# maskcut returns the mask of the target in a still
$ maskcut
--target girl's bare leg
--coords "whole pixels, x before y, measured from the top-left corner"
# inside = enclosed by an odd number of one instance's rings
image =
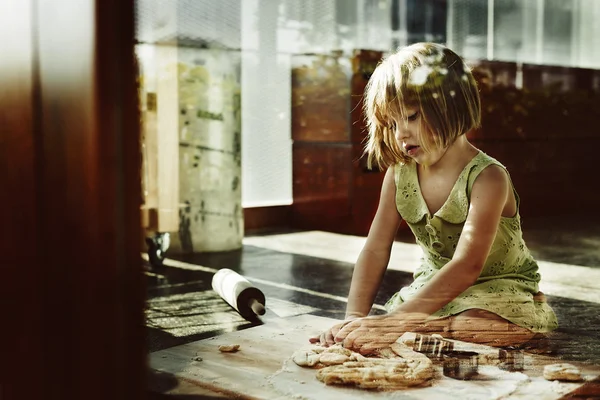
[[[533,339],[537,334],[527,329],[512,323],[494,313],[480,309],[471,309],[450,317],[430,321],[418,327],[415,331],[425,334],[438,334],[446,338],[497,347],[518,346],[523,344]]]
[[[518,346],[532,340],[536,335],[536,333],[512,323],[505,319],[495,314],[485,310],[479,309],[471,309],[454,316],[450,317],[449,332],[451,338],[453,339],[465,341],[497,347]]]

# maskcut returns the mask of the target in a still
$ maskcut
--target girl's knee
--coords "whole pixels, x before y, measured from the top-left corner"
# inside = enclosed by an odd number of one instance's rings
[[[429,320],[420,326],[419,333],[432,334],[438,334],[444,337],[449,337],[451,329],[451,317]]]
[[[528,329],[519,326],[495,314],[485,310],[479,309],[472,309],[451,317],[449,331],[452,339],[499,347],[520,345],[533,339],[536,334]]]

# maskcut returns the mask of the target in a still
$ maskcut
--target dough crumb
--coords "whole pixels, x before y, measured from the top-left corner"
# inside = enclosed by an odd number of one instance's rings
[[[218,350],[222,352],[236,352],[239,350],[240,346],[239,344],[229,344],[227,345],[220,345],[218,346]]]

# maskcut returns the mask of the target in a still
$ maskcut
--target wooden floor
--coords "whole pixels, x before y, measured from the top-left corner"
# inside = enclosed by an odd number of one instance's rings
[[[343,317],[353,264],[365,238],[321,232],[280,232],[245,237],[243,248],[239,251],[170,257],[163,268],[151,270],[148,274],[147,326],[149,351],[153,352],[259,325],[247,322],[228,306],[210,287],[213,273],[222,268],[230,268],[245,276],[267,296],[268,315],[284,318],[307,314],[338,319]],[[527,244],[539,261],[543,278],[541,287],[558,316],[560,327],[549,339],[543,351],[560,360],[600,365],[600,229],[592,225],[578,226],[569,219],[556,220],[526,221],[524,227]],[[382,305],[396,290],[412,281],[411,271],[419,257],[419,251],[408,237],[395,243],[391,261],[383,285],[376,298],[375,314],[382,312]],[[173,397],[160,394],[170,392],[173,385],[186,385],[173,379],[151,373],[151,392],[154,398]],[[580,389],[582,394],[571,393],[567,398],[600,398],[600,390],[597,382],[589,382]],[[186,393],[185,399],[224,397],[192,386],[187,392],[180,387],[177,393]]]

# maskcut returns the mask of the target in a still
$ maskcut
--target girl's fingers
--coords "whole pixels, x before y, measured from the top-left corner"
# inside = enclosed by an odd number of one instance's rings
[[[344,347],[350,349],[360,352],[362,354],[370,354],[375,350],[380,348],[387,347],[398,339],[404,330],[394,326],[389,326],[389,321],[381,320],[369,320],[351,331],[346,333],[343,329],[336,337],[336,341],[341,342]]]
[[[387,348],[388,347],[397,340],[400,335],[396,332],[394,333],[390,333],[379,335],[373,335],[367,334],[362,337],[362,341],[360,340],[355,340],[354,345],[356,347],[360,346],[359,352],[363,355],[371,354],[383,348]]]
[[[310,337],[309,340],[310,343],[313,344],[320,342],[320,335],[318,336]]]
[[[337,324],[331,328],[331,332],[333,337],[335,338],[342,328],[351,322],[353,321],[344,321],[343,323]]]
[[[341,343],[342,343],[343,347],[353,350],[358,349],[365,343],[372,339],[368,335],[368,331],[362,327],[358,327],[347,334]]]
[[[348,334],[361,327],[361,320],[354,320],[343,326],[336,335],[335,338],[335,342],[339,343],[344,341]]]
[[[372,317],[366,317],[368,318],[363,318],[351,321],[347,325],[343,326],[338,333],[335,338],[336,342],[343,342],[347,340],[347,336],[359,329],[364,333],[369,331],[373,326],[373,322]]]
[[[333,335],[330,329],[326,334],[326,342],[327,346],[331,346],[331,345],[335,344],[334,336]]]
[[[368,342],[361,346],[358,350],[359,353],[365,356],[370,355],[377,352],[378,350],[389,347],[390,343],[384,342]]]
[[[351,321],[347,321],[335,325],[327,331],[322,332],[318,335],[313,336],[309,337],[309,342],[313,344],[319,344],[323,346],[327,347],[336,343],[335,337],[342,327]]]
[[[318,333],[310,337],[309,338],[309,342],[313,344],[316,344],[321,342],[323,334],[323,332]]]
[[[336,326],[332,327],[331,332],[332,336],[335,338],[339,332],[341,328],[344,325],[340,324],[338,325],[334,325]]]
[[[355,330],[349,334],[344,341],[344,343],[348,342],[354,348],[359,349],[363,346],[368,343],[377,342],[381,341],[382,338],[379,332],[374,332],[370,329],[362,327]]]

